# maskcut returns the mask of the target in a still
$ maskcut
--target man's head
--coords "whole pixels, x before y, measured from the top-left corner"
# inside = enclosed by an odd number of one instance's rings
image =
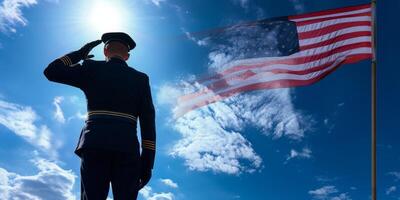
[[[129,48],[124,44],[118,41],[110,41],[112,42],[108,42],[104,47],[104,54],[107,59],[109,59],[112,57],[118,57],[126,61],[127,60],[128,60],[130,55],[129,52]]]
[[[112,57],[118,57],[124,60],[128,60],[129,56],[129,51],[135,48],[136,44],[134,40],[127,34],[122,32],[109,32],[111,33],[106,33],[102,35],[102,40],[105,44],[104,50],[104,54],[108,60]]]

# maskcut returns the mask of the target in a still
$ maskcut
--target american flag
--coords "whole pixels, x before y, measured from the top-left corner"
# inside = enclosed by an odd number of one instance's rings
[[[222,70],[208,76],[195,80],[204,87],[195,92],[179,96],[176,113],[180,116],[194,109],[219,101],[236,94],[243,92],[254,90],[302,86],[314,83],[322,79],[343,64],[353,63],[362,60],[372,58],[372,45],[371,38],[372,30],[371,5],[367,4],[292,16],[269,19],[239,25],[226,28],[211,36],[225,52],[236,52],[235,58],[224,66]]]

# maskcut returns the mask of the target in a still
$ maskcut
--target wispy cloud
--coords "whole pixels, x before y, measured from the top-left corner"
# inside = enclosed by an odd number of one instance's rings
[[[140,194],[142,195],[145,200],[173,200],[174,198],[174,197],[173,193],[169,192],[165,192],[159,193],[153,192],[151,187],[150,186],[146,186],[140,190],[139,193]]]
[[[305,12],[305,6],[303,2],[303,0],[289,0],[291,1],[293,6],[295,10],[298,14],[301,14]]]
[[[289,160],[297,158],[298,159],[308,159],[312,157],[311,155],[312,151],[308,148],[304,148],[300,151],[297,151],[293,149],[291,149],[290,153],[287,158],[287,161],[289,161]]]
[[[38,3],[37,2],[36,0],[3,0],[0,6],[0,32],[8,33],[9,32],[16,32],[16,27],[19,25],[25,26],[28,22],[26,18],[25,19],[21,10],[25,7],[29,7]]]
[[[388,175],[390,175],[394,177],[396,181],[400,180],[400,172],[392,171],[394,172],[389,172]]]
[[[185,34],[186,38],[192,41],[199,46],[206,46],[207,44],[207,39],[198,39],[195,37],[189,32],[185,29],[186,28],[181,27],[181,31]]]
[[[335,181],[339,179],[338,177],[332,177],[334,178],[323,176],[316,176],[316,180],[320,182],[331,182]]]
[[[208,109],[202,109],[191,112],[177,120],[173,127],[182,135],[182,139],[177,142],[170,153],[173,156],[177,156],[185,159],[185,164],[192,170],[206,171],[211,170],[217,172],[222,172],[232,174],[240,173],[240,172],[259,168],[261,164],[261,158],[256,154],[251,145],[239,132],[230,129],[227,127],[238,128],[238,125],[241,121],[226,104],[219,102],[209,106]],[[241,161],[248,160],[250,163],[249,167],[244,165]]]
[[[173,181],[170,179],[160,179],[161,182],[170,187],[174,188],[178,188],[178,184]]]
[[[350,196],[346,193],[341,193],[337,190],[335,186],[330,185],[328,186],[324,186],[320,188],[314,190],[310,190],[308,193],[312,196],[313,199],[322,200],[351,200]]]
[[[179,118],[173,124],[173,128],[183,136],[172,149],[171,155],[184,158],[186,164],[190,169],[204,171],[210,170],[234,174],[244,171],[253,171],[261,166],[262,159],[257,155],[249,141],[248,142],[242,134],[244,125],[250,125],[259,128],[260,132],[275,139],[285,137],[292,140],[299,141],[304,137],[305,132],[309,130],[312,123],[311,118],[294,109],[291,98],[291,92],[288,88],[279,90],[259,91],[241,94],[213,104],[194,110]],[[165,85],[160,88],[157,98],[160,104],[173,102],[170,98],[175,99],[179,92],[178,88],[169,85]],[[305,150],[298,155],[303,157],[312,153]],[[250,161],[251,165],[242,165],[245,160]]]
[[[160,7],[162,3],[164,3],[168,0],[147,0],[145,1],[150,2],[155,5],[155,6]]]
[[[385,195],[389,195],[397,190],[397,187],[396,186],[392,186],[388,188],[387,188],[385,193],[387,194]]]
[[[234,4],[240,6],[246,13],[251,14],[255,14],[255,15],[258,19],[263,18],[267,17],[266,16],[265,12],[263,8],[257,5],[255,1],[247,0],[231,0]]]
[[[47,151],[51,149],[51,132],[49,128],[45,125],[38,125],[35,123],[39,117],[36,113],[31,107],[27,106],[20,105],[0,100],[0,123],[9,129],[17,135],[23,138],[27,141],[35,146],[40,147],[40,149]]]
[[[63,111],[60,104],[61,104],[61,103],[64,99],[64,97],[60,96],[56,96],[58,97],[55,97],[53,101],[53,105],[55,106],[54,117],[57,121],[61,123],[65,123],[66,120],[65,119]]]
[[[242,7],[244,8],[248,8],[249,6],[250,0],[232,0],[233,3],[238,4]]]
[[[37,159],[33,161],[35,166],[39,170],[38,174],[27,176],[7,171],[6,169],[0,168],[0,199],[15,199],[38,200],[44,199],[61,200],[75,200],[76,198],[73,194],[73,188],[76,176],[71,170],[66,170],[62,168],[55,163],[44,159]]]

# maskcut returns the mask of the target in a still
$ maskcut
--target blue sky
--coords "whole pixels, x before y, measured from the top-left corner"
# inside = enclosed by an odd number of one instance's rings
[[[341,200],[370,199],[370,60],[344,66],[314,85],[299,88],[267,90],[244,93],[195,111],[185,118],[173,119],[172,102],[179,89],[177,85],[218,65],[218,57],[192,33],[230,25],[240,22],[368,3],[364,0],[307,1],[303,0],[257,0],[193,1],[159,0],[110,1],[46,0],[1,0],[0,15],[0,197],[5,200],[15,196],[24,199],[79,199],[79,159],[73,152],[83,123],[86,110],[84,94],[75,88],[48,82],[42,74],[44,68],[54,59],[79,48],[86,43],[100,38],[102,32],[117,28],[131,34],[139,45],[132,53],[129,65],[148,74],[151,81],[153,97],[157,112],[157,154],[153,178],[147,187],[140,192],[139,199],[151,200],[160,199],[244,199],[248,200],[275,199],[295,200],[304,199]],[[396,51],[400,44],[396,13],[400,8],[400,1],[378,1],[378,148],[378,198],[384,200],[400,199],[400,137],[398,129],[400,96],[398,92],[400,85],[397,80]],[[94,49],[95,59],[103,60],[102,47]],[[107,17],[104,10],[115,14]]]

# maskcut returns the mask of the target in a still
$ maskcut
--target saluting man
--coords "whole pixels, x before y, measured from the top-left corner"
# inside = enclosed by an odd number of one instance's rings
[[[112,187],[113,196],[115,200],[133,200],[137,198],[138,191],[148,183],[151,177],[154,163],[156,134],[155,125],[155,110],[153,105],[149,82],[149,78],[146,74],[128,66],[126,62],[129,57],[129,51],[135,48],[136,44],[128,34],[119,32],[104,33],[101,39],[88,43],[78,50],[65,55],[51,62],[45,70],[44,74],[48,80],[77,87],[83,91],[87,100],[88,117],[80,135],[79,141],[75,152],[81,159],[81,200],[105,200],[108,195],[110,182]],[[104,49],[105,61],[97,61],[88,59],[94,57],[88,53],[101,42],[105,44]],[[137,119],[140,123],[141,133],[141,152],[137,134]]]

